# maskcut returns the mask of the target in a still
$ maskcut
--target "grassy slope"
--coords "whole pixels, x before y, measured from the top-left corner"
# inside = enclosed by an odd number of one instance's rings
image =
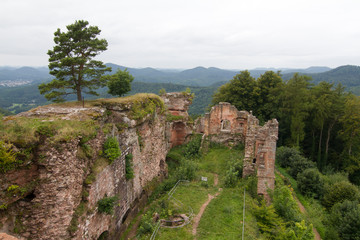
[[[285,169],[277,165],[276,168],[287,180],[290,183],[294,190],[294,193],[299,200],[305,208],[306,212],[305,216],[308,221],[312,223],[319,233],[322,239],[326,238],[325,237],[325,227],[323,223],[325,219],[327,214],[325,208],[321,205],[319,201],[312,198],[308,198],[302,195],[299,191],[297,187],[297,183],[295,179],[290,176],[286,171]]]
[[[223,187],[224,177],[229,163],[235,159],[242,159],[244,152],[237,150],[230,150],[226,148],[217,147],[212,149],[204,156],[195,160],[198,164],[197,179],[189,183],[181,183],[173,196],[187,206],[191,206],[195,215],[199,212],[201,206],[208,198],[208,194],[214,195],[219,189]],[[242,232],[243,191],[244,183],[234,188],[222,188],[220,195],[213,199],[207,207],[198,227],[197,239],[240,239]],[[170,228],[160,228],[158,233],[156,239],[194,239],[192,232],[192,223],[182,228],[168,229]],[[248,210],[246,215],[245,236],[249,239],[255,239],[258,234],[258,230],[256,224],[255,219]],[[177,148],[171,151],[171,156],[181,156],[182,148]],[[201,184],[200,177],[203,176],[208,177],[208,187]],[[176,171],[176,167],[171,161],[169,164],[169,171],[170,175]],[[218,186],[214,186],[214,174],[218,174],[219,180]],[[246,204],[251,205],[254,201],[251,197],[247,195],[246,199]],[[148,239],[151,234],[146,234],[137,239]],[[158,204],[159,200],[155,200],[151,205]],[[147,214],[153,214],[151,211]]]

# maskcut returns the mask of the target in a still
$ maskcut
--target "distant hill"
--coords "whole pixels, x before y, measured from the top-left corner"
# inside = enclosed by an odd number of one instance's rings
[[[348,91],[352,91],[355,95],[360,95],[360,66],[346,65],[345,66],[341,66],[322,73],[299,73],[301,74],[311,76],[314,84],[318,84],[319,82],[324,81],[336,84],[341,83]],[[283,79],[286,80],[290,79],[293,75],[295,73],[288,73],[283,75]]]
[[[126,69],[135,77],[135,82],[155,83],[170,83],[191,86],[210,86],[219,82],[226,82],[232,79],[240,71],[232,70],[226,70],[213,67],[208,68],[200,67],[185,70],[167,69],[141,68],[127,68],[127,67],[111,63],[107,63],[107,67],[112,67],[112,73],[115,73],[119,69],[123,70]],[[48,67],[42,67],[38,68],[28,67],[15,68],[11,67],[0,67],[0,87],[14,87],[23,85],[48,81],[53,78],[49,73]],[[306,73],[322,72],[331,69],[326,67],[311,67],[306,69],[285,69],[261,68],[249,70],[251,75],[256,78],[265,72],[271,70],[276,71],[280,70],[283,73],[296,72],[294,71]]]
[[[27,67],[13,68],[7,67],[4,67],[0,68],[0,81],[11,80],[30,80],[33,82],[40,82],[47,79],[51,78],[51,76],[48,69],[44,67],[39,68]]]

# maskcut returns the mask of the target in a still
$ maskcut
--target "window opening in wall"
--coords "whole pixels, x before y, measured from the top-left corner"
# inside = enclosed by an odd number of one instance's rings
[[[230,131],[231,129],[231,124],[229,120],[223,119],[225,120],[221,120],[221,131]]]

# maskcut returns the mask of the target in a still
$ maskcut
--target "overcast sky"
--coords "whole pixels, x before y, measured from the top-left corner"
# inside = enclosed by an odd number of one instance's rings
[[[97,56],[100,60],[130,67],[183,68],[192,68],[198,66],[232,69],[249,69],[257,67],[294,67],[303,68],[311,66],[324,66],[335,67],[348,64],[360,65],[360,0],[127,0],[58,0],[0,0],[0,65],[15,66],[46,66],[48,62],[47,51],[54,46],[53,35],[57,28],[66,31],[66,26],[78,20],[87,20],[92,25],[97,25],[102,31],[99,38],[104,38],[109,42],[108,50]]]

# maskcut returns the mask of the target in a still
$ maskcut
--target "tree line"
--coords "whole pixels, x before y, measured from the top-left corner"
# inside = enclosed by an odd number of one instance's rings
[[[220,102],[229,102],[234,105],[240,110],[252,111],[262,123],[273,118],[277,118],[279,122],[279,136],[278,145],[296,147],[315,163],[321,172],[336,171],[346,171],[349,175],[349,179],[354,183],[360,185],[360,98],[350,93],[346,92],[341,84],[336,85],[326,82],[321,82],[315,86],[311,81],[311,77],[295,74],[288,81],[284,81],[279,72],[268,71],[255,80],[248,71],[242,71],[230,81],[219,88],[213,97],[212,104]]]

